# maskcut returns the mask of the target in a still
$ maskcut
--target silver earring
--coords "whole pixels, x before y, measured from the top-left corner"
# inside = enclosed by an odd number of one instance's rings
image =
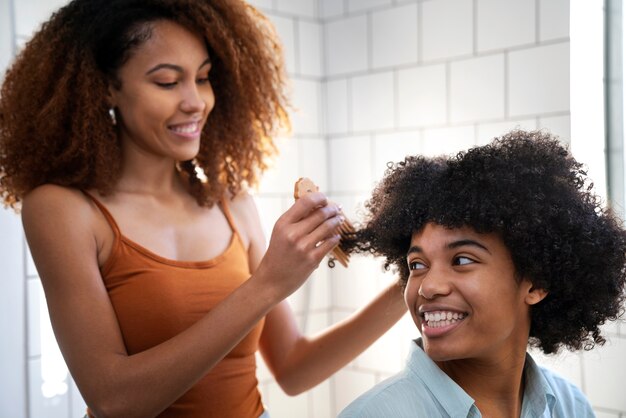
[[[114,108],[110,108],[108,112],[111,119],[112,123],[114,126],[117,125],[116,114]]]

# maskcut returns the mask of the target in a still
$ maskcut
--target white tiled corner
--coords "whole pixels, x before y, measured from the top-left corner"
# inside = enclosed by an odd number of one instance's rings
[[[17,34],[25,37],[30,38],[33,33],[38,30],[43,22],[49,19],[54,11],[68,3],[68,1],[64,0],[20,0],[22,1],[13,1],[16,25],[15,29]]]
[[[509,48],[515,46],[535,43],[536,24],[535,19],[535,0],[477,0],[477,50],[482,51]]]
[[[505,112],[505,86],[504,55],[497,54],[450,63],[450,113],[451,121],[456,123],[462,122],[504,118]]]
[[[46,372],[42,367],[42,360],[38,359],[34,359],[28,361],[29,385],[28,391],[29,399],[29,413],[31,417],[62,418],[68,418],[70,409],[68,392],[69,390],[68,379],[64,380],[52,381],[49,380]]]
[[[316,81],[293,78],[292,82],[294,90],[293,93],[293,103],[295,110],[291,113],[292,127],[295,135],[302,134],[311,135],[316,135],[320,133],[320,124],[321,120],[320,116],[321,100],[321,84]]]
[[[446,68],[445,64],[437,64],[398,71],[398,122],[401,127],[411,127],[444,124],[446,120],[447,105]]]
[[[337,138],[329,140],[330,152],[330,184],[331,192],[339,192],[366,191],[370,190],[372,181],[371,164],[371,145],[369,136],[355,136],[353,137]],[[359,164],[354,164],[354,162],[363,162]]]
[[[343,369],[336,374],[333,379],[335,398],[335,416],[359,396],[371,388],[375,385],[375,376],[371,373]]]
[[[368,65],[367,24],[367,20],[366,16],[360,15],[330,22],[325,25],[325,45],[326,55],[327,75],[335,75],[366,70]]]
[[[290,193],[293,189],[294,182],[298,177],[298,146],[295,139],[289,138],[276,138],[275,143],[279,151],[279,156],[274,160],[272,165],[265,173],[259,187],[260,193]]]
[[[546,129],[554,135],[558,136],[562,143],[566,144],[570,144],[571,136],[571,123],[569,114],[564,116],[542,117],[539,118],[539,124],[538,128],[542,129]]]
[[[297,16],[314,18],[318,16],[317,1],[305,0],[276,0],[276,9],[282,12],[292,14]]]
[[[267,12],[267,16],[271,21],[275,27],[279,38],[282,45],[286,70],[290,74],[295,74],[297,69],[296,62],[295,30],[295,23],[293,19],[275,15]]]
[[[302,328],[303,333],[308,336],[312,336],[321,332],[325,330],[329,327],[329,312],[312,312],[314,313],[309,313],[305,319],[305,323]]]
[[[425,129],[423,135],[422,149],[425,156],[432,157],[442,155],[451,155],[463,150],[467,150],[475,145],[475,139],[474,126],[465,126],[449,128]]]
[[[626,411],[626,397],[624,396],[623,383],[626,379],[626,356],[623,355],[626,345],[626,340],[617,338],[611,338],[604,346],[594,348],[592,351],[583,353],[583,361],[584,379],[586,383],[584,390],[590,401],[594,405],[600,405],[607,408],[623,411]]]
[[[418,59],[418,7],[416,3],[379,11],[372,12],[372,60],[374,68],[379,68],[412,63],[416,63]]]
[[[367,304],[374,298],[378,291],[378,286],[374,277],[372,279],[372,272],[376,272],[381,270],[380,263],[370,257],[357,256],[351,256],[349,267],[337,266],[333,272],[333,279],[331,284],[334,297],[334,303],[335,307],[355,310]]]
[[[539,35],[540,41],[563,38],[569,38],[569,34],[570,0],[539,0]]]
[[[533,130],[537,129],[537,124],[536,119],[522,119],[524,120],[519,120],[491,123],[477,124],[477,134],[476,141],[477,145],[482,145],[490,143],[494,138],[502,136],[508,132],[515,129],[529,130]]]
[[[322,36],[322,28],[321,24],[307,21],[298,21],[298,48],[299,70],[300,74],[318,77],[323,77],[323,72]]]
[[[28,324],[27,328],[28,332],[27,339],[28,353],[28,357],[31,358],[41,355],[41,341],[40,334],[42,314],[41,309],[42,305],[44,308],[43,319],[47,319],[47,310],[45,310],[45,300],[40,279],[29,279],[27,282],[27,318]]]
[[[377,73],[352,78],[351,91],[352,127],[353,131],[363,131],[384,129],[388,129],[394,126],[395,101],[394,100],[394,77],[393,72]]]
[[[294,418],[292,417],[312,418],[309,414],[309,405],[308,392],[292,397],[285,394],[281,388],[276,384],[269,385],[269,396],[270,400],[268,410],[270,413],[272,418]]]
[[[422,2],[422,57],[423,61],[435,60],[471,54],[473,49],[473,11],[472,0],[440,0]]]
[[[327,163],[327,155],[328,141],[321,139],[315,139],[299,138],[298,141],[299,148],[298,153],[299,157],[298,166],[298,177],[307,177],[313,180],[323,193],[329,190],[327,174],[328,174]]]
[[[352,13],[352,12],[356,12],[369,9],[381,7],[392,4],[392,0],[347,0],[348,7],[348,11]],[[339,1],[341,0],[334,0]]]
[[[406,132],[399,132],[387,134],[377,134],[374,138],[374,178],[377,180],[382,179],[389,163],[396,163],[404,160],[406,156],[421,154],[422,146],[421,133],[418,131],[408,131]]]
[[[348,101],[348,81],[345,79],[339,79],[335,80],[331,80],[325,83],[326,95],[324,104],[326,125],[326,129],[328,134],[341,133],[347,133],[349,128],[348,123],[349,118],[348,114],[349,110]]]
[[[556,44],[514,51],[509,54],[508,68],[509,112],[510,116],[537,114],[562,111],[567,112],[570,106],[570,79],[569,54],[570,42],[564,42]]]
[[[282,16],[278,16],[268,13],[267,16],[273,23],[283,48],[283,52],[285,63],[285,68],[289,74],[295,74],[297,70],[295,24],[294,20]]]
[[[332,0],[320,0],[320,15],[324,18],[330,18],[340,16],[344,14],[345,10],[345,5],[344,1]]]

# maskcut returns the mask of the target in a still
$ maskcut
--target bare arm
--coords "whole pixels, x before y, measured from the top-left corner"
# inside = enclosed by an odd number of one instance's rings
[[[336,242],[333,231],[337,224],[336,209],[325,205],[326,199],[319,193],[302,204],[297,203],[281,217],[275,228],[267,255],[251,278],[198,322],[179,335],[149,350],[130,356],[126,352],[117,320],[102,281],[97,261],[98,249],[96,213],[80,192],[54,186],[43,186],[30,193],[23,202],[22,217],[27,238],[42,281],[55,334],[64,357],[88,405],[98,417],[154,416],[171,404],[225,356],[274,306],[300,286]],[[318,247],[314,244],[325,239],[325,243]]]
[[[303,336],[298,328],[289,304],[284,300],[267,315],[260,345],[261,351],[268,367],[287,394],[295,395],[311,388],[329,377],[360,354],[398,321],[403,316],[407,309],[404,303],[400,286],[393,284],[386,288],[366,306],[349,317],[311,338]],[[248,214],[247,229],[251,231],[250,264],[253,269],[262,260],[264,249],[264,237],[258,221],[249,221],[256,216],[256,210],[252,208]]]

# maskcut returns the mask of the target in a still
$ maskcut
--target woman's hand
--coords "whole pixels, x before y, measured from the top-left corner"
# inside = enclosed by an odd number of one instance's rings
[[[322,193],[315,192],[306,195],[297,200],[278,220],[274,226],[267,251],[252,279],[266,282],[265,285],[270,286],[276,289],[278,299],[282,299],[290,295],[301,285],[318,266],[324,256],[338,244],[340,238],[337,229],[343,221],[339,208],[334,204],[330,204]]]

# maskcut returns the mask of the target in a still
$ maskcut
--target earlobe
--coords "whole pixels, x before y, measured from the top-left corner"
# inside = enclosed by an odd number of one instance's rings
[[[548,295],[548,291],[542,288],[537,288],[531,284],[528,291],[527,295],[525,297],[525,302],[529,305],[534,305],[538,303],[544,299]]]

